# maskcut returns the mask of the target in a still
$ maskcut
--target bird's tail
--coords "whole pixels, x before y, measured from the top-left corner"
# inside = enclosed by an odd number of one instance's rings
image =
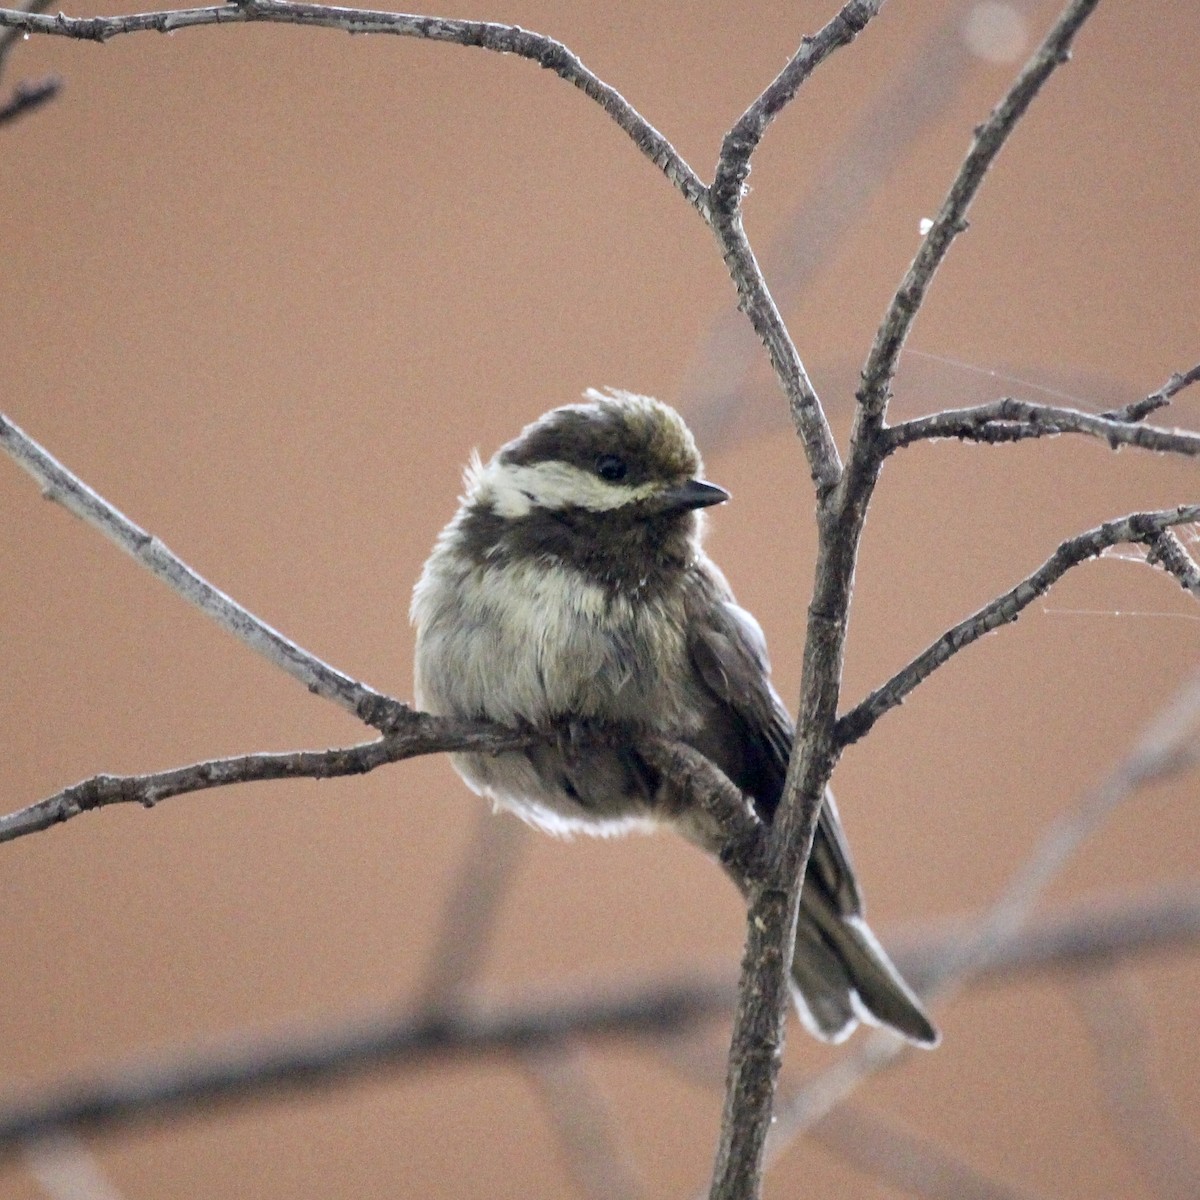
[[[842,1042],[861,1020],[891,1028],[915,1044],[931,1047],[939,1041],[939,1035],[920,1003],[861,916],[838,913],[817,888],[806,886],[801,902],[792,972],[796,1001],[802,1020],[814,1035],[829,1042]]]

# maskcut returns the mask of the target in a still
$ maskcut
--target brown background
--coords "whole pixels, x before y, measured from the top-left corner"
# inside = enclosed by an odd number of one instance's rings
[[[273,27],[229,27],[91,45],[33,40],[15,51],[7,83],[53,68],[68,80],[57,104],[3,132],[3,408],[82,477],[253,610],[341,669],[398,696],[410,695],[409,591],[434,535],[453,509],[461,463],[588,385],[614,383],[688,406],[698,355],[735,298],[710,234],[594,104],[530,63],[448,46]],[[420,982],[430,931],[479,806],[440,759],[343,782],[241,789],[98,815],[2,848],[0,1083],[15,1090],[136,1051],[404,997]],[[1102,8],[994,171],[917,327],[913,347],[1057,388],[1100,406],[1134,399],[1198,358],[1200,6],[1115,0]],[[1110,560],[1084,568],[1014,627],[964,653],[844,759],[836,783],[877,928],[978,908],[994,896],[1047,822],[1103,774],[1195,661],[1200,624],[1177,587],[1144,567]],[[363,731],[235,643],[0,462],[0,793],[8,810],[92,773],[146,770],[231,752],[358,741]],[[493,1062],[390,1077],[96,1141],[101,1164],[126,1197],[573,1195],[535,1088],[509,1064]],[[845,692],[856,699],[954,621],[1040,563],[1063,536],[1134,508],[1195,500],[1195,465],[1064,441],[1015,448],[922,447],[888,467],[863,552]],[[1146,1186],[1106,1124],[1088,1039],[1068,991],[1046,980],[972,992],[939,1013],[945,1045],[868,1084],[860,1100],[1011,1182],[1056,1197],[1141,1197]],[[533,839],[486,964],[486,992],[583,975],[601,980],[737,959],[741,906],[715,869],[667,835],[601,845]],[[624,93],[708,176],[723,130],[832,4],[495,3],[465,13],[553,32]],[[1012,71],[974,59],[959,94],[905,155],[787,318],[842,436],[855,363],[977,123]],[[794,698],[812,542],[808,476],[768,374],[757,366],[746,391],[752,436],[708,447],[709,473],[736,496],[712,521],[711,546],[771,639],[781,693]],[[899,3],[816,77],[756,157],[746,221],[773,282],[772,246],[874,92],[905,67],[948,4]],[[627,1124],[649,1195],[688,1195],[707,1178],[720,1100],[638,1048],[604,1048],[593,1067]],[[1199,822],[1193,782],[1152,791],[1129,804],[1064,872],[1051,900],[1194,875]],[[1161,954],[1138,963],[1165,1083],[1186,1115],[1200,1104],[1196,961]],[[897,395],[899,416],[1030,388],[912,356]],[[894,1195],[809,1142],[778,1165],[769,1195]],[[800,1034],[787,1047],[793,1078],[829,1057]],[[19,1165],[0,1173],[3,1200],[43,1195]],[[1196,397],[1181,398],[1173,420],[1196,427]],[[1039,35],[1057,6],[1027,4]]]

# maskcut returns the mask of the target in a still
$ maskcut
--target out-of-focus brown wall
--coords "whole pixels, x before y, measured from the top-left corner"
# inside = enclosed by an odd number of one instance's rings
[[[517,60],[424,42],[250,26],[114,39],[107,47],[33,39],[12,54],[7,81],[55,69],[67,88],[50,108],[2,131],[4,410],[93,486],[255,612],[348,673],[401,697],[411,692],[407,595],[435,533],[453,510],[461,465],[472,446],[488,452],[542,410],[609,382],[685,404],[688,369],[735,295],[710,235],[595,105],[551,75]],[[112,810],[2,848],[0,1082],[15,1089],[145,1049],[406,996],[420,979],[431,930],[479,805],[440,759],[409,763],[358,780],[213,792],[144,810]],[[1200,7],[1175,3],[1104,5],[1001,158],[915,329],[914,348],[1049,385],[1100,405],[1134,399],[1198,358]],[[1089,565],[1011,628],[964,653],[845,757],[836,783],[877,928],[976,907],[995,895],[1046,823],[1098,779],[1195,662],[1200,623],[1169,580],[1125,561]],[[13,465],[0,460],[0,793],[8,810],[92,773],[146,770],[237,751],[335,744],[363,736],[349,719],[272,670],[38,493]],[[572,1195],[536,1091],[519,1071],[496,1062],[390,1077],[96,1141],[100,1163],[126,1196]],[[1196,499],[1196,466],[1061,440],[1018,448],[921,447],[889,464],[864,546],[845,688],[855,699],[968,611],[1036,566],[1064,536],[1131,509]],[[1105,1120],[1089,1044],[1067,990],[1041,981],[971,992],[940,1013],[945,1044],[866,1086],[860,1100],[1026,1188],[1066,1198],[1148,1195]],[[742,914],[732,889],[687,847],[665,836],[601,844],[535,841],[504,910],[483,986],[491,990],[569,976],[620,977],[737,958]],[[832,4],[564,4],[507,2],[450,13],[513,22],[559,36],[645,113],[706,176],[725,128]],[[949,109],[920,136],[787,319],[840,432],[847,428],[855,365],[969,139],[1014,68],[977,61]],[[780,412],[773,431],[709,451],[709,473],[736,497],[712,521],[712,548],[769,634],[782,694],[794,698],[812,543],[810,482],[768,373],[759,366],[748,381],[755,403]],[[869,99],[904,67],[948,5],[896,4],[812,80],[756,157],[746,223],[761,249],[772,244]],[[598,1051],[595,1070],[623,1114],[651,1196],[689,1194],[706,1178],[720,1102],[637,1048]],[[1200,827],[1192,782],[1137,798],[1070,865],[1052,899],[1194,874]],[[1185,1113],[1200,1106],[1195,960],[1159,955],[1139,964],[1164,1082]],[[1005,379],[912,356],[897,389],[900,416],[1013,391]],[[773,1173],[769,1194],[894,1194],[805,1142]],[[4,1200],[43,1195],[19,1166],[0,1173]],[[798,1034],[787,1049],[796,1076],[829,1056]],[[1039,36],[1057,6],[1028,5]],[[1196,425],[1197,399],[1187,398],[1176,419]]]

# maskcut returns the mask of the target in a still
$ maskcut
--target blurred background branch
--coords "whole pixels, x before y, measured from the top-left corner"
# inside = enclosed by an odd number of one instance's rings
[[[735,995],[735,978],[730,971],[717,976],[566,986],[559,982],[532,990],[532,999],[484,1003],[475,996],[453,995],[446,1009],[429,1010],[429,993],[413,1009],[391,1006],[373,1015],[347,1017],[305,1029],[281,1030],[272,1035],[243,1032],[216,1046],[198,1046],[117,1064],[98,1077],[53,1085],[44,1093],[0,1107],[0,1156],[10,1155],[32,1139],[197,1116],[217,1105],[277,1096],[286,1091],[320,1089],[363,1073],[405,1070],[440,1059],[485,1061],[498,1054],[515,1054],[533,1071],[550,1079],[548,1090],[559,1098],[569,1089],[572,1067],[552,1062],[557,1054],[574,1059],[576,1039],[666,1037],[728,1014]],[[1082,973],[1085,983],[1098,964],[1149,954],[1193,951],[1200,941],[1200,883],[1121,898],[1105,894],[996,937],[996,914],[941,923],[931,931],[902,933],[893,939],[896,965],[927,995],[959,979],[998,985],[1017,983],[1027,972]],[[791,1098],[778,1140],[795,1134],[790,1121],[809,1126],[833,1108],[826,1088],[847,1078],[841,1063]],[[881,1033],[847,1056],[856,1082],[904,1051],[904,1043]]]

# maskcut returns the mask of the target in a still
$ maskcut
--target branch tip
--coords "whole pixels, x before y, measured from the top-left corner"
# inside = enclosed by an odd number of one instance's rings
[[[974,140],[940,208],[892,300],[879,327],[863,373],[864,383],[860,412],[868,419],[880,419],[886,411],[888,393],[900,352],[929,287],[956,236],[966,229],[965,216],[988,170],[1039,91],[1054,71],[1067,60],[1072,40],[1100,0],[1071,0],[991,115],[975,129]]]

